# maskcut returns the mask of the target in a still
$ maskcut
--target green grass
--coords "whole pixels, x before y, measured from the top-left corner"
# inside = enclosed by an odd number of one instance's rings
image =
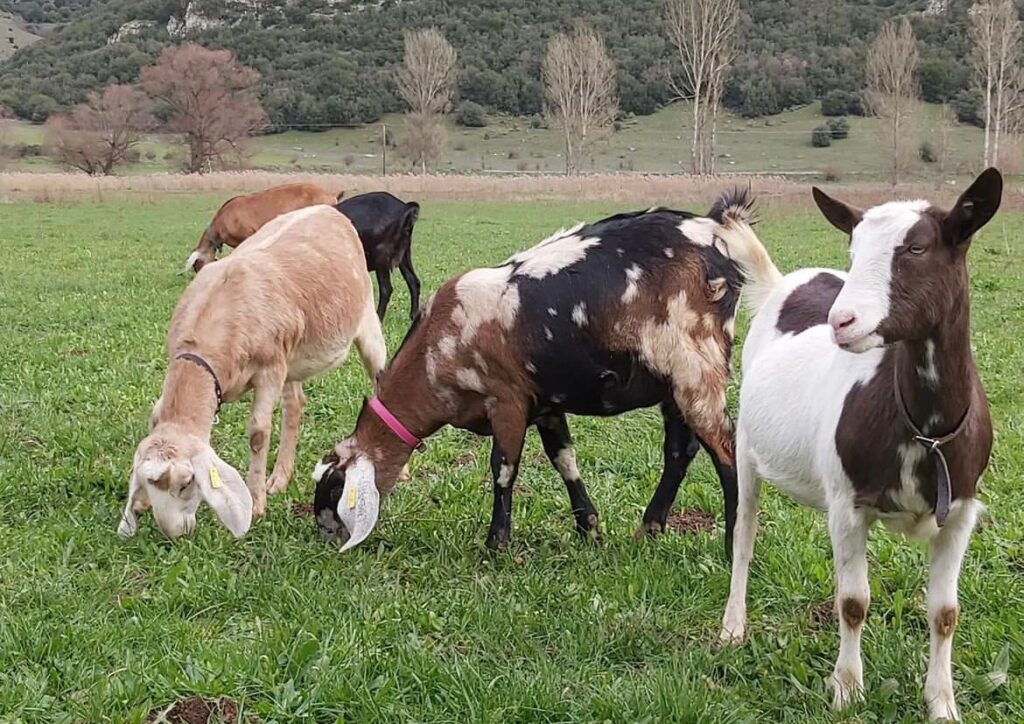
[[[750,586],[750,641],[724,650],[714,643],[730,578],[722,547],[722,507],[718,483],[703,452],[695,461],[676,505],[710,512],[717,520],[714,534],[667,534],[652,544],[631,539],[660,471],[660,420],[649,410],[610,420],[572,419],[582,471],[603,519],[604,543],[594,548],[576,541],[563,487],[531,432],[514,503],[513,545],[507,554],[491,555],[482,546],[491,507],[485,439],[448,428],[412,461],[413,479],[388,499],[373,538],[344,557],[320,543],[313,521],[292,516],[290,502],[311,500],[310,471],[316,459],[350,430],[367,383],[356,360],[307,387],[310,402],[300,440],[297,480],[242,541],[235,542],[204,507],[195,537],[172,544],[161,538],[147,513],[135,538],[124,543],[115,535],[132,456],[162,382],[165,326],[186,280],[175,273],[220,199],[186,197],[155,204],[6,205],[0,237],[0,721],[142,721],[150,710],[190,694],[233,696],[249,721],[785,721],[920,721],[926,713],[920,695],[928,648],[923,596],[925,551],[876,529],[870,548],[873,599],[864,641],[868,699],[842,716],[829,712],[827,681],[838,645],[835,623],[815,623],[812,610],[832,594],[832,566],[823,518],[766,489]],[[972,251],[975,346],[993,410],[998,443],[982,491],[992,516],[974,537],[961,581],[962,616],[953,659],[960,709],[972,723],[1024,719],[1024,508],[1022,434],[1022,216],[1005,212],[981,235]],[[560,226],[615,210],[607,205],[428,203],[417,228],[417,261],[427,292],[464,267],[494,263]],[[843,241],[817,216],[769,211],[760,231],[782,267],[844,264]],[[244,470],[246,402],[225,408],[213,444],[223,457]],[[406,292],[399,279],[385,331],[392,351],[404,333]],[[1007,645],[1011,651],[1009,683],[988,694],[978,683]]]
[[[719,166],[722,171],[772,173],[821,173],[831,169],[850,180],[887,178],[888,162],[884,122],[874,118],[850,117],[850,136],[825,148],[811,147],[811,130],[825,122],[816,103],[799,109],[760,119],[744,119],[724,112],[718,138]],[[528,119],[493,117],[486,128],[465,128],[449,124],[448,146],[436,170],[447,172],[513,171],[555,173],[564,172],[563,147],[558,128],[532,128]],[[317,133],[293,131],[254,138],[249,147],[251,166],[278,170],[380,173],[382,167],[380,123],[365,127],[337,129]],[[625,120],[621,129],[596,145],[590,170],[676,173],[689,170],[689,121],[684,104],[675,104],[649,116]],[[980,164],[982,133],[979,128],[954,124],[949,133],[949,154],[943,178],[968,174]],[[939,106],[921,104],[913,122],[911,167],[907,178],[932,179],[939,177],[938,166],[917,161],[918,143],[927,139],[937,151],[941,145]],[[169,170],[177,162],[166,157],[174,148],[167,137],[152,136],[139,146],[143,160],[121,171],[130,174]],[[40,127],[15,123],[8,142],[41,143]],[[53,170],[49,160],[36,158],[9,163],[11,170]],[[388,148],[388,168],[391,173],[410,170],[396,148]],[[404,119],[398,114],[381,119],[399,139],[404,135]]]

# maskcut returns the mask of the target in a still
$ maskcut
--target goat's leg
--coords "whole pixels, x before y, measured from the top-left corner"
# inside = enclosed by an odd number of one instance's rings
[[[411,251],[411,245],[406,251],[399,265],[399,269],[408,287],[410,296],[410,319],[414,319],[419,311],[420,283],[412,264]]]
[[[383,321],[393,290],[391,279],[391,269],[380,269],[376,271],[376,276],[378,281],[379,299],[376,313],[379,320]]]
[[[546,455],[559,473],[565,483],[576,524],[577,533],[582,537],[590,537],[595,540],[599,539],[598,520],[598,513],[588,495],[577,466],[576,455],[568,425],[564,413],[542,418],[537,421],[537,427]]]
[[[285,384],[283,392],[282,405],[281,435],[279,441],[278,454],[272,474],[267,486],[267,493],[272,494],[280,493],[286,490],[294,470],[299,428],[306,401],[301,382],[290,382]]]
[[[958,619],[958,583],[961,566],[977,517],[977,502],[965,499],[930,543],[930,567],[927,594],[927,609],[930,626],[930,645],[929,664],[924,691],[931,719],[960,720],[954,697],[951,664],[953,637]]]
[[[734,542],[732,550],[732,567],[729,597],[724,614],[720,638],[723,643],[739,643],[744,639],[746,631],[746,601],[749,572],[758,527],[757,512],[761,488],[761,482],[746,444],[745,436],[741,427],[737,434],[736,456],[737,488],[737,512],[734,530]]]
[[[253,517],[258,518],[264,514],[266,506],[266,469],[273,413],[281,393],[283,382],[281,378],[270,380],[265,376],[254,385],[253,402],[247,432],[251,454],[246,484],[253,498]]]
[[[354,340],[364,368],[372,384],[376,387],[377,377],[384,370],[387,355],[386,344],[379,319],[373,314],[372,303],[368,302],[364,310],[363,317]]]
[[[855,508],[852,499],[839,499],[831,502],[828,514],[828,522],[833,551],[836,579],[835,603],[839,620],[840,638],[839,652],[832,676],[833,692],[833,708],[840,709],[862,694],[863,686],[863,666],[861,652],[861,637],[870,601],[866,551],[869,522],[864,512]]]
[[[726,525],[725,544],[727,557],[731,558],[733,533],[736,517],[737,486],[734,459],[734,444],[733,427],[726,408],[726,376],[707,378],[701,388],[676,387],[674,397],[677,407],[701,443],[711,456],[718,473],[723,492]]]
[[[491,455],[491,470],[494,482],[494,501],[491,524],[486,541],[487,547],[493,550],[505,549],[509,543],[511,528],[511,506],[513,485],[517,476],[526,427],[525,413],[509,408],[499,408],[491,417],[491,424],[494,437]]]
[[[665,531],[667,518],[689,465],[699,450],[696,437],[692,429],[687,425],[674,401],[663,402],[662,409],[664,428],[664,439],[663,443],[664,465],[660,481],[643,515],[641,526],[637,529],[635,537],[653,536]]]

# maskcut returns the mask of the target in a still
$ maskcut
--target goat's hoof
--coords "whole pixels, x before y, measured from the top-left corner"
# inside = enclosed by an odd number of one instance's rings
[[[252,518],[255,520],[264,516],[266,509],[266,501],[265,496],[261,498],[256,498],[254,495],[252,511]]]
[[[498,529],[500,530],[490,532],[485,542],[486,547],[492,551],[501,552],[507,550],[510,538],[508,529]]]
[[[290,476],[286,476],[275,472],[271,477],[268,482],[267,490],[268,494],[276,494],[285,492],[289,484]]]
[[[745,639],[745,625],[741,623],[739,624],[724,624],[719,635],[719,643],[725,646],[737,646],[742,644]]]
[[[863,698],[863,685],[861,680],[850,671],[841,672],[837,671],[832,674],[833,695],[832,708],[838,711]]]
[[[925,691],[925,696],[929,710],[929,718],[933,721],[961,721],[958,709],[955,702],[953,691],[951,686],[945,687],[945,689],[931,692],[926,684]]]
[[[581,540],[599,543],[601,539],[599,527],[599,519],[596,511],[588,514],[584,517],[580,517],[576,519],[576,531]]]
[[[637,540],[648,538],[652,539],[661,534],[664,530],[663,524],[657,521],[644,521],[637,529],[634,534],[634,538]]]

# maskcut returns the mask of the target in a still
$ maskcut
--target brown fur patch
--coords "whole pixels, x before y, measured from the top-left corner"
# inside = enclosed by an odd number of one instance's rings
[[[262,449],[267,445],[268,439],[267,433],[258,430],[253,432],[249,436],[249,440],[250,450],[254,453]]]
[[[943,638],[947,638],[952,635],[956,627],[958,619],[958,607],[948,607],[940,611],[933,622],[937,635]]]
[[[836,275],[826,272],[821,272],[805,283],[793,289],[784,302],[780,310],[776,325],[778,332],[798,334],[811,327],[827,323],[828,313],[843,285],[843,281]]]
[[[848,626],[852,628],[856,628],[862,624],[866,617],[866,607],[863,601],[852,598],[844,598],[841,603],[841,614],[843,619]]]

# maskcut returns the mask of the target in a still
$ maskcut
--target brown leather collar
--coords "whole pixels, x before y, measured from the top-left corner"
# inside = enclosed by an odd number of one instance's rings
[[[196,365],[208,373],[212,379],[217,403],[214,416],[214,423],[218,422],[219,416],[219,411],[223,403],[223,393],[221,385],[216,374],[208,362],[198,355],[186,352],[177,355],[174,360],[186,360]]]

